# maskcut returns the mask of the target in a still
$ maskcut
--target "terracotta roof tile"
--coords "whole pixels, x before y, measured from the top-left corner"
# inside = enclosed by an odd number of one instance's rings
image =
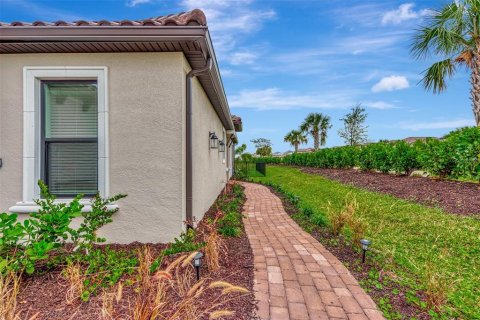
[[[92,21],[80,20],[72,22],[68,22],[60,20],[51,23],[42,21],[37,21],[30,23],[18,21],[12,22],[10,23],[0,22],[0,27],[12,27],[33,26],[37,26],[41,27],[46,26],[70,26],[74,27],[93,26],[191,26],[207,26],[206,15],[200,9],[194,9],[194,10],[177,14],[162,16],[140,20],[130,20],[112,21],[108,20]]]

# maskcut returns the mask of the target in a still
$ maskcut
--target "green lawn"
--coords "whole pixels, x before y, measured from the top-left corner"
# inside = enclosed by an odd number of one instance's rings
[[[326,214],[326,209],[330,202],[333,208],[340,211],[349,192],[359,203],[359,214],[368,224],[366,236],[374,241],[372,247],[378,251],[382,258],[393,258],[394,263],[388,265],[409,286],[425,290],[432,274],[442,281],[446,283],[448,301],[444,309],[445,313],[467,319],[480,319],[480,220],[446,213],[439,209],[430,208],[419,204],[349,186],[315,175],[305,174],[296,168],[267,166],[267,177],[252,177],[255,182],[271,182],[281,186],[286,191],[300,197],[300,205],[308,205],[320,213]]]

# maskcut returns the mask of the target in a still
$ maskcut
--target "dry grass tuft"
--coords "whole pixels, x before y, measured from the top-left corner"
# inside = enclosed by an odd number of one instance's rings
[[[234,313],[233,311],[227,310],[219,310],[211,313],[209,317],[210,320],[217,319],[224,317],[232,316]]]
[[[225,245],[223,240],[218,233],[216,226],[217,219],[215,219],[211,226],[208,227],[208,232],[205,241],[205,260],[208,267],[210,271],[215,272],[220,268],[220,257],[221,253],[225,250]]]
[[[138,270],[140,279],[139,286],[136,290],[137,294],[133,302],[130,318],[134,320],[151,320],[155,319],[168,320],[193,320],[203,318],[217,319],[233,315],[232,311],[222,309],[223,304],[250,292],[246,289],[223,281],[219,281],[208,284],[208,279],[195,280],[195,273],[191,262],[197,251],[188,256],[182,255],[168,265],[166,269],[157,271],[153,276],[144,271],[149,269],[141,266]],[[150,253],[145,248],[140,254],[139,260],[142,264],[152,260]],[[211,298],[207,305],[201,303],[203,295],[208,293]]]
[[[107,320],[115,319],[114,318],[113,314],[114,312],[114,300],[116,295],[106,290],[104,290],[102,294],[102,300],[101,315],[102,319]]]
[[[63,275],[68,282],[69,286],[66,293],[66,301],[68,305],[72,304],[76,300],[81,297],[81,295],[84,290],[84,276],[81,268],[79,264],[69,263],[63,271]]]
[[[8,272],[5,274],[0,274],[0,319],[5,320],[16,320],[20,319],[18,314],[16,313],[17,301],[17,297],[20,290],[20,286],[21,276],[13,272]]]
[[[427,272],[426,275],[426,288],[425,292],[427,299],[427,303],[430,308],[434,308],[436,311],[440,311],[442,306],[447,302],[447,297],[449,289],[449,284],[445,278],[437,272],[434,269],[432,265],[426,267]]]

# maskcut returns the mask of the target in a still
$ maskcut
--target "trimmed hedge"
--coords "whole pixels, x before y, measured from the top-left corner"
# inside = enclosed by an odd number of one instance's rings
[[[256,158],[257,162],[265,162],[271,164],[280,164],[306,166],[322,168],[347,168],[358,167],[362,170],[377,170],[384,173],[394,172],[396,174],[409,174],[415,170],[422,170],[438,177],[474,180],[480,180],[480,127],[469,127],[453,131],[440,140],[428,138],[426,142],[418,141],[413,144],[409,144],[404,141],[374,143],[362,146],[349,146],[329,148],[310,153],[294,153],[282,158],[276,157]]]

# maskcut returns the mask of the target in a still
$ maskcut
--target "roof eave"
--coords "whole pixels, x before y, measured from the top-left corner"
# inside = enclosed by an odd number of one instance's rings
[[[201,48],[204,58],[212,57],[214,63],[210,75],[223,110],[224,116],[223,122],[227,130],[234,129],[228,104],[212,42],[207,26],[2,26],[0,29],[0,43],[51,42],[118,42],[141,41],[145,42],[178,41],[196,41]]]
[[[203,26],[163,26],[159,27],[155,26],[17,26],[13,27],[3,26],[0,29],[0,42],[21,41],[95,41],[156,41],[160,40],[164,41],[179,40],[195,40],[206,35],[207,27]]]

